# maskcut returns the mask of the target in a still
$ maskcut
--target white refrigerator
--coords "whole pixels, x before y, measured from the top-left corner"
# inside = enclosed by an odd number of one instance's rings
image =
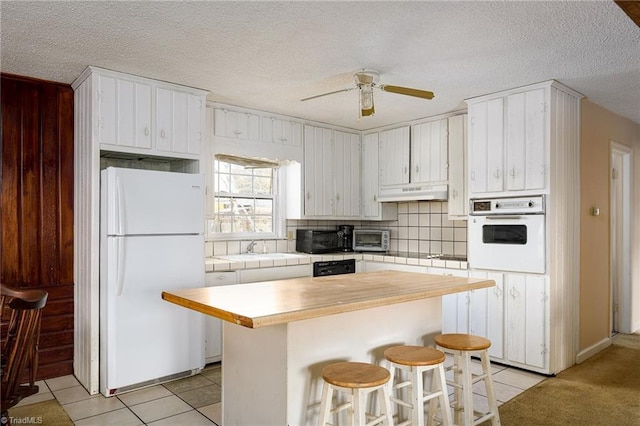
[[[100,390],[105,396],[196,372],[204,366],[204,315],[161,300],[161,291],[204,286],[204,179],[201,175],[108,167],[101,172],[100,313]]]

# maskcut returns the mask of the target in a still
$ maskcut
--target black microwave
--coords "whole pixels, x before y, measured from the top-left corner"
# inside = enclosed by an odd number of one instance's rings
[[[314,230],[298,229],[296,233],[296,251],[312,254],[325,253],[340,251],[342,250],[343,240],[337,230]]]

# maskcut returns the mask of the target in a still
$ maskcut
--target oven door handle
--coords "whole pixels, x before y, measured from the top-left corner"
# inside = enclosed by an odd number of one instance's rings
[[[522,216],[520,215],[501,215],[491,216],[487,215],[486,218],[488,220],[517,220],[522,218]]]

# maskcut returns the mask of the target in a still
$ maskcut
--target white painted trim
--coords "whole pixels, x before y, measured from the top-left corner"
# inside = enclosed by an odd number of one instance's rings
[[[610,164],[609,169],[611,173],[614,166],[612,159],[613,154],[619,155],[623,166],[619,177],[622,181],[622,210],[620,214],[622,218],[622,231],[623,237],[620,243],[622,260],[622,272],[623,276],[619,281],[620,285],[618,289],[619,321],[617,331],[623,333],[632,333],[631,323],[634,306],[632,306],[632,252],[631,241],[633,222],[633,148],[610,139],[609,158]],[[609,190],[609,209],[611,214],[610,225],[610,241],[613,241],[615,221],[613,215],[613,196],[614,184],[612,175],[610,175]],[[610,271],[609,284],[612,298],[614,289],[613,284],[614,271],[613,258],[614,250],[610,243]],[[614,315],[613,306],[610,306],[610,325],[613,330]]]
[[[612,345],[612,338],[605,338],[593,345],[579,352],[576,357],[576,363],[579,364],[585,361],[608,347]]]

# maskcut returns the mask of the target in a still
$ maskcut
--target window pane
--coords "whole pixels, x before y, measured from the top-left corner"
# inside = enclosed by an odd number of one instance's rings
[[[272,181],[270,177],[254,177],[254,189],[255,193],[260,194],[272,194],[272,188],[271,183]]]
[[[251,174],[251,170],[249,169],[245,169],[245,167],[238,165],[233,164],[229,164],[230,168],[230,173],[242,175]]]
[[[273,221],[271,216],[256,216],[255,219],[255,223],[256,231],[259,232],[272,232],[273,230]]]
[[[219,225],[217,232],[226,233],[272,233],[274,229],[274,208],[275,204],[273,191],[274,169],[253,169],[222,162],[215,160],[214,179],[215,198],[214,207]]]

